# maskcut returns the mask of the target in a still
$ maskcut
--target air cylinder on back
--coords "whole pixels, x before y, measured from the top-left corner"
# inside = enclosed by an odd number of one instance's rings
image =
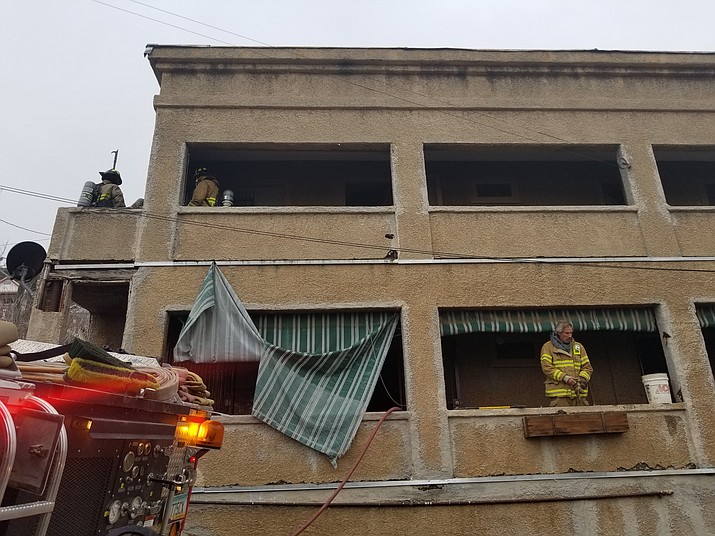
[[[233,206],[234,198],[234,194],[232,190],[228,189],[226,189],[223,193],[223,197],[222,206],[227,207]]]
[[[94,203],[94,199],[95,183],[87,180],[84,185],[78,200],[77,207],[91,207]]]

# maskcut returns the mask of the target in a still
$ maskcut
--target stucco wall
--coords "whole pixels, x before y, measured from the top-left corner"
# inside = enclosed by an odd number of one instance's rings
[[[143,355],[166,355],[167,312],[189,310],[208,268],[191,260],[260,261],[221,267],[244,304],[251,310],[400,309],[408,411],[389,419],[356,479],[382,480],[631,469],[641,463],[649,467],[712,467],[715,463],[715,386],[695,311],[695,302],[714,303],[712,211],[674,209],[666,203],[652,146],[708,146],[715,137],[714,55],[708,54],[341,49],[253,49],[210,47],[154,47],[148,58],[162,86],[154,101],[157,119],[143,214],[150,217],[111,215],[122,245],[95,249],[95,235],[101,214],[71,209],[60,213],[50,249],[52,260],[135,260],[123,347]],[[610,306],[652,306],[658,318],[658,329],[671,335],[663,345],[672,385],[684,402],[669,408],[615,407],[628,413],[631,430],[616,436],[525,439],[520,428],[524,410],[487,414],[449,412],[446,408],[438,322],[439,308],[509,308]],[[390,147],[394,207],[376,210],[262,210],[181,209],[190,144],[226,146],[312,144],[378,144]],[[423,152],[425,144],[557,145],[576,154],[581,144],[616,147],[627,205],[616,207],[579,207],[459,209],[429,206]],[[547,503],[513,492],[529,505],[448,506],[419,511],[406,508],[332,508],[313,534],[389,534],[543,533],[559,519],[558,533],[688,534],[712,525],[712,489],[686,479],[666,484],[679,490],[671,501],[637,497],[592,501]],[[322,458],[247,417],[227,420],[226,447],[202,461],[201,485],[253,485],[286,482],[335,482],[342,476]],[[237,525],[247,534],[286,534],[313,511],[307,508],[193,506],[187,534],[235,534]],[[561,261],[630,256],[633,262],[539,262],[539,257],[565,257]],[[399,249],[398,261],[385,261],[355,245],[374,244],[377,252]],[[363,422],[355,446],[372,430],[374,415]],[[285,233],[323,240],[315,243],[286,240]],[[458,254],[452,261],[434,262],[440,253]],[[375,258],[373,263],[352,263],[353,258]],[[508,258],[531,257],[524,262],[498,262]],[[613,411],[595,406],[581,411]],[[354,447],[343,460],[355,459]]]

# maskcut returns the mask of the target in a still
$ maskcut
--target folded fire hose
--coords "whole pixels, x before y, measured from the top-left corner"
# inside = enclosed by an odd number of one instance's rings
[[[200,376],[182,367],[173,367],[167,364],[157,367],[135,366],[116,357],[99,347],[77,338],[70,344],[54,347],[43,351],[28,353],[22,353],[12,350],[9,344],[18,340],[17,329],[13,323],[0,321],[0,378],[20,378],[28,381],[62,383],[74,384],[115,393],[137,394],[142,390],[144,397],[156,400],[188,403],[196,405],[212,407],[214,402],[209,398],[210,394]],[[63,356],[65,361],[41,361],[56,356]]]

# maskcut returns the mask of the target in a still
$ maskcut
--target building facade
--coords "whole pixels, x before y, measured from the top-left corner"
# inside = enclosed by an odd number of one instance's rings
[[[150,46],[146,53],[162,89],[155,98],[156,124],[143,209],[60,208],[27,338],[61,343],[73,302],[91,312],[91,341],[171,360],[173,346],[212,261],[217,264],[258,325],[320,315],[332,320],[356,313],[393,312],[400,318],[373,395],[352,446],[334,469],[325,456],[294,441],[250,415],[256,370],[251,364],[202,369],[227,428],[224,449],[204,461],[187,529],[192,535],[289,534],[310,517],[360,455],[383,412],[395,406],[333,506],[307,530],[307,534],[518,534],[708,534],[715,525],[715,404],[712,359],[715,354],[715,143],[714,54],[372,49],[245,48]],[[569,318],[594,367],[588,407],[551,408],[545,394],[538,353],[556,319]],[[220,201],[213,207],[188,207],[198,167],[208,167],[219,179]],[[672,403],[649,404],[642,376],[667,373]],[[96,241],[96,229],[112,229],[112,240]]]

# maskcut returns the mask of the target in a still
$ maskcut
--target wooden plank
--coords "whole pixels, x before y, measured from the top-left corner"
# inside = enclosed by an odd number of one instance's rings
[[[554,435],[575,435],[584,434],[603,433],[604,429],[603,420],[600,414],[576,414],[572,415],[556,415],[554,421]]]
[[[627,415],[624,411],[617,413],[604,413],[604,417],[605,433],[621,433],[629,430],[629,425]]]
[[[539,437],[561,435],[575,435],[609,433],[622,433],[629,429],[627,414],[623,412],[616,412],[602,413],[564,414],[533,416],[528,416],[523,419],[525,437]]]
[[[528,416],[523,418],[525,437],[535,437],[552,436],[554,427],[553,422],[553,416]]]

